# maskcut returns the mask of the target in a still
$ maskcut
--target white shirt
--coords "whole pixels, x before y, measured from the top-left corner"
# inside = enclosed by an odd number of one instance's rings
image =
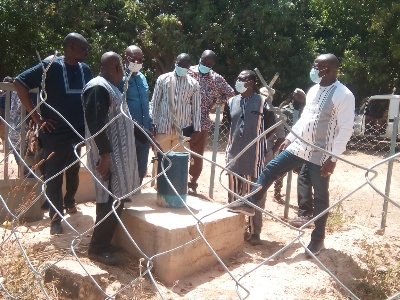
[[[337,80],[336,82],[329,86],[324,87],[317,84],[312,87],[307,93],[306,102],[303,112],[299,120],[292,128],[295,133],[310,144],[315,145],[338,156],[345,151],[347,143],[353,133],[355,101],[354,96],[350,90]],[[291,132],[287,137],[292,143],[288,146],[287,150],[299,157],[316,164],[322,165],[329,156],[314,148],[297,138]]]

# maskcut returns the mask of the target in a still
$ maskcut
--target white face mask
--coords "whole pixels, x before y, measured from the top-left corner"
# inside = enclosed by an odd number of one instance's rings
[[[130,71],[134,73],[135,73],[141,70],[143,64],[141,64],[137,63],[129,62],[128,69]]]
[[[245,82],[240,81],[236,81],[235,85],[235,89],[238,91],[236,92],[243,93],[247,90],[247,87],[245,87]]]
[[[325,75],[324,74],[321,78],[319,75],[319,72],[324,70],[326,69],[320,70],[319,70],[313,67],[310,72],[310,77],[311,81],[312,81],[317,84],[319,84],[320,83],[322,79]]]

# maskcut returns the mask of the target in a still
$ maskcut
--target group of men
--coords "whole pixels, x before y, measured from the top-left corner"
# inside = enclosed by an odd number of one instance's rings
[[[47,200],[44,209],[48,203],[50,219],[50,235],[63,234],[62,220],[64,213],[70,214],[76,212],[75,197],[79,183],[79,173],[80,164],[76,157],[80,155],[80,146],[85,136],[88,149],[88,168],[95,174],[96,204],[96,222],[88,252],[90,258],[107,264],[115,264],[117,260],[111,240],[118,221],[114,213],[109,213],[114,209],[119,216],[125,202],[130,199],[120,199],[131,194],[142,182],[146,174],[150,146],[149,137],[163,150],[184,151],[179,145],[180,129],[192,126],[190,148],[201,155],[204,151],[208,130],[212,126],[208,115],[213,104],[219,101],[224,102],[234,95],[234,91],[219,74],[215,73],[212,69],[216,61],[215,53],[209,50],[204,52],[198,65],[191,67],[189,55],[182,53],[177,57],[174,71],[160,76],[157,81],[149,107],[149,89],[145,76],[140,72],[143,61],[143,53],[139,47],[132,45],[126,48],[124,58],[113,52],[105,52],[101,58],[101,68],[99,76],[94,78],[88,65],[84,63],[89,51],[88,41],[79,33],[70,33],[65,38],[63,44],[64,55],[60,57],[51,57],[24,71],[15,78],[14,84],[20,100],[38,126],[45,164],[44,173]],[[37,87],[42,88],[43,72],[50,64],[44,81],[45,101],[40,107],[40,115],[29,97],[29,90]],[[202,168],[202,160],[195,158],[190,167],[191,179],[189,183],[191,193],[196,193],[197,184]],[[127,109],[121,112],[125,82],[129,78],[126,93]],[[65,170],[67,191],[62,195],[63,170]],[[123,200],[114,208],[115,199]],[[139,125],[133,127],[133,120]]]
[[[146,174],[150,146],[149,137],[155,141],[163,151],[185,151],[180,142],[182,129],[191,128],[189,146],[192,151],[203,156],[209,130],[212,125],[209,115],[214,103],[227,103],[231,128],[229,144],[227,150],[227,166],[230,171],[229,184],[236,195],[244,196],[250,192],[250,182],[258,182],[263,188],[245,202],[237,201],[235,196],[229,196],[230,211],[245,213],[251,217],[250,225],[252,234],[251,241],[255,244],[260,242],[262,212],[254,207],[264,207],[266,189],[281,175],[301,165],[306,165],[314,192],[314,216],[318,215],[329,206],[328,184],[336,163],[336,159],[344,150],[351,133],[354,107],[354,96],[337,79],[339,63],[333,54],[320,55],[314,62],[311,79],[317,84],[309,91],[303,114],[293,128],[295,134],[289,134],[286,139],[281,125],[249,148],[250,155],[243,155],[240,161],[234,157],[255,138],[279,120],[278,116],[268,107],[268,97],[272,97],[273,89],[263,89],[260,94],[256,93],[256,74],[252,71],[244,71],[239,74],[236,83],[237,96],[223,77],[212,70],[216,62],[216,54],[210,50],[204,51],[197,65],[191,66],[189,54],[183,53],[177,56],[174,71],[159,76],[149,103],[149,89],[145,76],[140,72],[143,61],[143,53],[140,48],[134,45],[127,47],[123,58],[113,51],[102,54],[100,74],[94,78],[88,65],[83,62],[88,54],[89,46],[85,38],[77,33],[70,33],[63,40],[64,55],[42,62],[18,75],[14,82],[19,98],[40,129],[40,137],[46,162],[44,178],[46,182],[46,192],[50,205],[50,234],[60,234],[64,231],[61,223],[65,208],[67,214],[76,212],[75,197],[79,182],[79,162],[75,154],[76,146],[82,142],[84,136],[89,151],[88,166],[95,176],[96,198],[96,223],[88,251],[90,258],[108,264],[116,264],[118,260],[110,243],[118,221],[112,209],[119,215],[126,199],[142,182]],[[327,213],[316,220],[311,242],[308,249],[315,254],[322,249]],[[45,80],[46,100],[37,113],[29,97],[29,90],[41,86],[44,69],[51,63]],[[202,167],[202,159],[194,156],[190,168],[189,193],[196,194]],[[62,191],[63,175],[61,171],[66,169],[67,193],[63,198]],[[126,92],[127,109],[124,108],[123,90],[128,78],[128,88]],[[333,157],[311,146],[315,145],[333,153]],[[244,177],[246,181],[238,180],[237,174]],[[115,199],[123,200],[114,207]],[[133,119],[139,126],[133,127]]]

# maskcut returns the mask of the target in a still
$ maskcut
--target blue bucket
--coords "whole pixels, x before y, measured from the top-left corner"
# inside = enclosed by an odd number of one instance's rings
[[[178,193],[180,197],[175,193],[166,178],[165,174],[160,175],[157,179],[157,204],[163,207],[174,208],[180,208],[185,206],[184,202],[186,202],[187,194],[188,172],[189,153],[185,152],[170,152],[166,155],[172,162],[171,168],[166,171],[167,177]],[[164,161],[162,153],[158,153],[158,173],[162,172],[161,164],[163,164],[164,170],[169,166],[169,162],[165,157]],[[182,203],[181,197],[183,201]]]

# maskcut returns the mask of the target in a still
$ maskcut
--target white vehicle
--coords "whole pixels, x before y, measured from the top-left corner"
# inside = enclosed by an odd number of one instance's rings
[[[366,100],[361,106],[355,116],[354,131],[352,141],[353,144],[360,141],[367,142],[372,145],[384,142],[390,142],[392,134],[394,118],[399,117],[400,101],[400,95],[376,95],[368,98]],[[399,142],[399,133],[397,139]]]

